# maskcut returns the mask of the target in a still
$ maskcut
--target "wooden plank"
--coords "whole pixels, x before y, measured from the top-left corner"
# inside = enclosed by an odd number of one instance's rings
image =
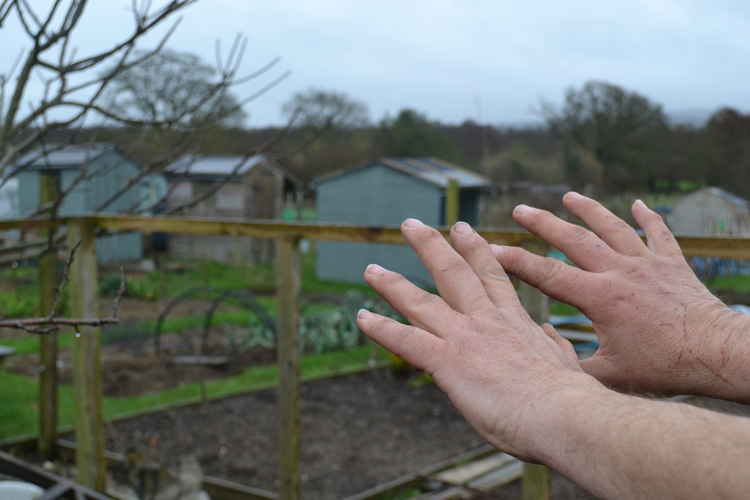
[[[445,195],[445,225],[449,227],[453,226],[458,221],[460,208],[459,203],[460,203],[459,192],[459,182],[455,179],[452,178],[448,180]]]
[[[550,500],[550,486],[549,471],[546,466],[539,464],[523,463],[522,488],[522,500]]]
[[[266,490],[246,486],[217,477],[206,476],[203,480],[202,487],[212,500],[276,500],[279,498],[275,494]]]
[[[522,496],[523,500],[549,500],[549,470],[543,465],[524,464],[523,471]],[[537,289],[521,281],[518,291],[522,303],[533,320],[540,324],[549,320],[549,301],[547,296]],[[528,244],[523,246],[528,250],[545,256],[548,249],[545,245],[533,244]]]
[[[472,498],[472,493],[466,489],[459,486],[454,486],[445,490],[437,492],[423,494],[413,498],[412,500],[466,500]]]
[[[469,483],[469,487],[475,490],[486,491],[491,491],[502,486],[518,479],[524,474],[524,464],[515,459],[502,467],[490,472],[479,478]]]
[[[42,335],[40,342],[40,364],[38,400],[39,410],[39,433],[38,450],[40,455],[48,460],[54,459],[54,446],[57,439],[58,404],[58,335]],[[52,313],[58,281],[56,248],[44,248],[39,260],[37,273],[39,282],[39,316],[45,317]],[[55,202],[59,195],[57,187],[57,180],[55,176],[41,174],[40,179],[40,202],[42,206]],[[53,241],[55,229],[43,229],[40,235],[43,245]]]
[[[174,364],[185,365],[192,365],[215,366],[225,366],[228,362],[228,356],[199,356],[176,356],[171,359]]]
[[[259,238],[298,237],[316,240],[406,244],[397,226],[359,226],[336,224],[322,224],[295,222],[283,223],[271,221],[231,221],[207,218],[143,217],[108,216],[97,216],[93,218],[100,227],[112,231],[133,231],[152,232],[156,231],[183,234],[202,234],[258,237]],[[500,244],[517,245],[527,241],[533,241],[538,239],[529,233],[514,231],[488,230],[480,232],[486,239]],[[448,228],[442,228],[443,234],[448,235]]]
[[[6,474],[23,481],[31,483],[46,489],[53,487],[58,484],[72,485],[82,497],[91,500],[111,500],[111,498],[79,485],[72,483],[68,480],[35,466],[22,461],[5,452],[0,452],[0,473]]]
[[[452,468],[439,473],[433,477],[440,481],[456,485],[463,485],[476,478],[493,470],[501,467],[514,460],[513,456],[503,453],[498,453],[488,457]]]
[[[277,259],[278,297],[277,336],[279,376],[279,412],[280,416],[279,439],[279,464],[280,498],[284,500],[298,500],[300,493],[300,472],[299,468],[300,444],[299,392],[300,378],[299,310],[298,301],[300,286],[300,258],[298,249],[299,237],[285,237],[278,240]]]
[[[77,482],[101,492],[106,492],[106,464],[104,455],[105,441],[102,406],[101,342],[100,329],[93,327],[81,327],[73,343],[73,380],[75,399],[74,415],[75,419]],[[73,249],[80,240],[80,244],[70,268],[70,283],[71,313],[74,317],[83,318],[98,317],[98,275],[95,241],[95,227],[90,221],[85,221],[70,225],[68,232],[68,247]]]
[[[213,500],[277,500],[278,497],[273,493],[263,489],[248,486],[224,479],[212,476],[204,476],[203,481],[203,488]],[[63,460],[70,460],[74,458],[76,446],[74,442],[59,439],[58,444],[60,455]],[[115,463],[126,464],[127,460],[123,454],[109,451],[105,451],[105,457],[108,462]]]
[[[346,498],[345,500],[367,500],[377,498],[388,498],[388,495],[392,496],[396,496],[397,492],[409,487],[419,485],[425,477],[431,476],[458,463],[474,460],[496,452],[496,448],[492,447],[491,445],[485,444],[461,454],[431,465],[417,472],[408,474],[399,478],[392,480]]]
[[[317,240],[385,243],[400,244],[405,243],[397,227],[337,225],[333,224],[281,223],[270,221],[248,221],[187,217],[167,217],[99,215],[82,217],[65,217],[51,221],[47,219],[10,219],[0,220],[0,230],[17,229],[37,229],[61,226],[78,221],[89,220],[105,230],[114,231],[165,232],[175,234],[193,234],[247,236],[263,238],[276,238],[284,236],[297,235],[304,238]],[[750,260],[750,238],[722,237],[677,237],[685,256],[716,257]],[[524,232],[481,228],[477,231],[491,242],[507,245],[518,245],[539,240],[531,234]],[[447,229],[443,227],[442,232],[447,235]]]

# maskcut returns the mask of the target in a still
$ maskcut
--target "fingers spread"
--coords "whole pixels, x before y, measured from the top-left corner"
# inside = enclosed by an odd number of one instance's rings
[[[413,324],[442,337],[444,332],[449,331],[462,321],[461,316],[451,309],[442,298],[421,289],[399,274],[385,269],[380,266],[372,264],[366,268],[364,275],[366,281],[371,286],[397,310],[402,314]]]
[[[481,282],[488,296],[496,307],[521,307],[518,297],[505,271],[493,254],[487,242],[467,224],[462,221],[452,227],[450,236],[455,248],[471,267]]]
[[[419,328],[402,324],[392,319],[362,309],[358,314],[357,323],[360,329],[374,341],[414,365],[433,374],[441,364],[441,360],[443,356],[445,341]]]
[[[458,254],[438,231],[414,219],[407,219],[401,226],[402,232],[407,241],[414,249],[432,276],[443,299],[458,312],[468,313],[489,308],[492,304],[479,279],[467,262]]]
[[[574,262],[579,266],[585,269],[596,272],[608,269],[617,258],[617,254],[592,232],[580,226],[566,222],[547,211],[541,210],[523,205],[518,205],[513,212],[514,219],[529,231],[545,240],[558,249],[562,251]]]
[[[640,200],[636,200],[632,207],[632,214],[640,226],[646,234],[649,248],[654,252],[661,255],[670,256],[681,256],[682,252],[676,239],[663,220],[660,214],[650,209]]]
[[[633,228],[598,202],[574,192],[568,192],[563,198],[563,203],[568,210],[582,220],[605,242],[614,250],[627,255],[636,256],[643,255],[647,250],[645,245]]]
[[[591,300],[590,296],[593,290],[595,275],[568,265],[561,261],[554,259],[540,256],[518,247],[491,245],[490,247],[495,257],[506,270],[555,299],[583,308],[586,302]]]

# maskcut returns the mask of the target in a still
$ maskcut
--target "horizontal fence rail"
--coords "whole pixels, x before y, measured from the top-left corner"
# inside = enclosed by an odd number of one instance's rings
[[[265,220],[255,220],[243,221],[211,218],[95,215],[76,217],[63,217],[55,220],[43,219],[10,219],[0,220],[0,231],[15,229],[42,229],[86,221],[106,231],[115,232],[135,231],[148,233],[159,232],[179,234],[241,236],[263,238],[299,237],[316,240],[397,244],[406,244],[397,226],[360,226],[329,223],[283,223]],[[722,237],[677,237],[678,241],[685,255],[689,257],[715,257],[750,260],[750,238]],[[477,231],[487,240],[494,243],[515,246],[541,241],[530,233],[514,230],[481,229]],[[447,235],[447,229],[443,227],[442,232]]]

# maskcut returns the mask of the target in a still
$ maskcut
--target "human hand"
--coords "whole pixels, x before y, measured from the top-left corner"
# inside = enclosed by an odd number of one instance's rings
[[[583,369],[605,383],[622,389],[663,393],[696,393],[737,399],[750,397],[746,374],[741,367],[747,364],[747,349],[737,346],[738,333],[747,331],[748,319],[730,310],[699,281],[684,258],[676,240],[660,216],[638,200],[633,204],[632,214],[647,236],[647,246],[631,227],[594,200],[572,192],[563,197],[565,208],[585,222],[592,231],[564,221],[545,211],[521,205],[514,210],[513,216],[518,223],[565,253],[579,268],[573,267],[557,260],[538,256],[520,248],[492,246],[497,259],[505,269],[554,298],[576,306],[591,319],[600,341],[600,347],[593,357],[580,363]]]
[[[494,445],[517,456],[539,459],[554,439],[556,418],[566,418],[565,410],[578,397],[587,397],[588,388],[602,386],[581,370],[572,346],[549,325],[541,327],[532,320],[523,308],[508,277],[493,255],[487,242],[466,224],[458,223],[449,234],[455,250],[438,231],[410,218],[401,227],[403,235],[419,256],[435,280],[440,296],[429,293],[417,287],[400,275],[376,265],[369,265],[364,274],[366,281],[396,309],[410,321],[412,326],[363,310],[358,314],[358,326],[372,339],[416,366],[427,371],[474,427]]]

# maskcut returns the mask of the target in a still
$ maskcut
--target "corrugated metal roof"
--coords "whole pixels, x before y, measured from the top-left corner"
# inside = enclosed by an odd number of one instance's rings
[[[255,155],[250,157],[242,156],[213,156],[185,155],[166,167],[166,172],[175,174],[194,175],[228,176],[233,174],[240,175],[246,173],[255,166],[266,161],[266,157],[262,155]]]
[[[481,187],[490,185],[490,181],[482,176],[458,166],[433,158],[385,158],[380,161],[381,163],[432,183],[441,187],[446,187],[450,179],[456,179],[461,187]]]
[[[27,168],[61,168],[79,166],[89,162],[106,152],[116,150],[113,144],[97,143],[95,144],[60,146],[50,145],[45,148],[31,151],[20,157],[16,162],[17,165],[27,165]]]
[[[435,158],[383,158],[364,167],[335,173],[319,178],[316,184],[362,169],[383,165],[394,169],[411,176],[416,177],[443,188],[447,186],[450,179],[456,179],[461,187],[483,187],[492,185],[489,180],[477,173]]]
[[[722,198],[726,201],[737,206],[742,208],[746,208],[750,207],[750,202],[745,199],[735,195],[723,189],[716,187],[708,187],[708,191],[712,194]]]

